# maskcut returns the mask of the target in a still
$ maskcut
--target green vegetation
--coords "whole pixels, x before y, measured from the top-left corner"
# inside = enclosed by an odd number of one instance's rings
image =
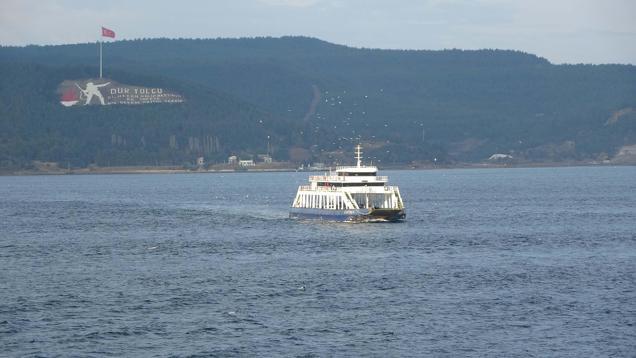
[[[292,153],[307,153],[290,158],[324,161],[343,160],[342,149],[349,153],[355,142],[364,141],[368,156],[384,163],[430,162],[483,161],[494,153],[505,153],[528,161],[599,159],[612,154],[622,145],[636,143],[636,122],[630,108],[636,108],[636,67],[624,65],[554,65],[539,57],[515,51],[489,50],[403,51],[348,48],[309,38],[288,37],[278,38],[196,40],[188,39],[164,39],[123,41],[105,44],[105,74],[122,83],[169,88],[183,94],[188,102],[178,105],[62,107],[55,89],[62,80],[96,76],[97,44],[54,46],[1,47],[0,56],[0,167],[25,167],[33,160],[54,161],[79,166],[89,165],[184,164],[203,154],[210,161],[223,161],[228,155],[265,153],[269,135],[275,159],[284,160]]]

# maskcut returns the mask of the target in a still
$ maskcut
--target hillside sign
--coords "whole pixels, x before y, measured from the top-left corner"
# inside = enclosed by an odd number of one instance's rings
[[[104,78],[97,79],[66,80],[59,85],[57,92],[60,96],[60,103],[65,106],[102,105],[139,105],[157,103],[181,103],[186,100],[180,94],[158,87],[144,87],[121,84],[115,81]]]

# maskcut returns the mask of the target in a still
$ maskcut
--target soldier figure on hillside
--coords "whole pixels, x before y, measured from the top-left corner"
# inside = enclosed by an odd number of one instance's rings
[[[86,101],[84,105],[88,105],[91,101],[93,96],[96,96],[100,101],[102,105],[106,105],[105,104],[104,98],[98,88],[106,86],[111,83],[109,82],[97,85],[92,82],[86,82],[86,89],[82,89],[79,85],[75,84],[83,94],[86,98]]]

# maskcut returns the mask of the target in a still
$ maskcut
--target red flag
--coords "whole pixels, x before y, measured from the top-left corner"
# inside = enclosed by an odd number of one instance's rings
[[[115,38],[115,32],[112,30],[102,27],[102,36],[105,37]]]

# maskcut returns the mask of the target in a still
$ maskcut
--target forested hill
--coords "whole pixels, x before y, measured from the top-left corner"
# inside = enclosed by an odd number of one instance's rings
[[[290,136],[303,130],[301,123],[267,113],[244,101],[199,85],[156,77],[149,77],[114,71],[110,75],[119,81],[143,86],[169,88],[185,96],[185,103],[170,104],[87,106],[65,107],[60,104],[60,96],[54,90],[64,79],[87,78],[94,77],[95,68],[73,66],[49,67],[36,64],[2,63],[0,70],[0,167],[17,168],[28,167],[33,160],[57,162],[66,166],[83,167],[93,164],[104,166],[133,165],[191,165],[198,156],[204,156],[211,162],[225,161],[228,154],[240,154],[246,157],[253,153],[266,153],[268,137],[273,147],[285,153],[294,140]]]
[[[5,163],[16,159],[58,160],[70,153],[77,154],[77,164],[114,160],[112,135],[134,138],[117,149],[117,161],[129,163],[183,161],[195,153],[181,151],[178,155],[168,146],[168,137],[174,134],[187,141],[193,132],[209,132],[220,139],[215,159],[237,152],[254,153],[263,150],[263,136],[275,136],[274,158],[286,159],[292,147],[307,148],[311,160],[329,161],[339,157],[339,150],[351,150],[354,142],[363,141],[370,155],[383,162],[484,161],[493,153],[509,154],[521,160],[542,161],[606,158],[623,145],[636,143],[636,67],[625,65],[554,65],[537,56],[514,51],[486,50],[405,51],[350,48],[304,37],[274,38],[197,40],[193,39],[157,39],[113,42],[104,45],[105,73],[119,81],[128,78],[146,82],[163,81],[181,89],[190,98],[185,104],[172,106],[154,105],[137,108],[59,108],[54,90],[57,81],[97,72],[98,48],[97,44],[13,47],[0,47],[0,68],[3,72],[1,108],[3,132],[0,138]],[[52,154],[50,138],[58,138],[61,143],[76,141],[87,132],[95,139],[89,147]],[[266,117],[258,132],[241,131],[247,124],[261,121]],[[39,85],[37,97],[23,83]],[[47,134],[41,122],[46,121],[55,135]],[[69,126],[77,129],[71,134],[63,131]],[[156,131],[151,141],[144,132]],[[88,115],[97,122],[81,120]],[[122,120],[128,127],[116,127]],[[238,130],[220,130],[232,126]],[[140,144],[140,133],[146,145]]]

